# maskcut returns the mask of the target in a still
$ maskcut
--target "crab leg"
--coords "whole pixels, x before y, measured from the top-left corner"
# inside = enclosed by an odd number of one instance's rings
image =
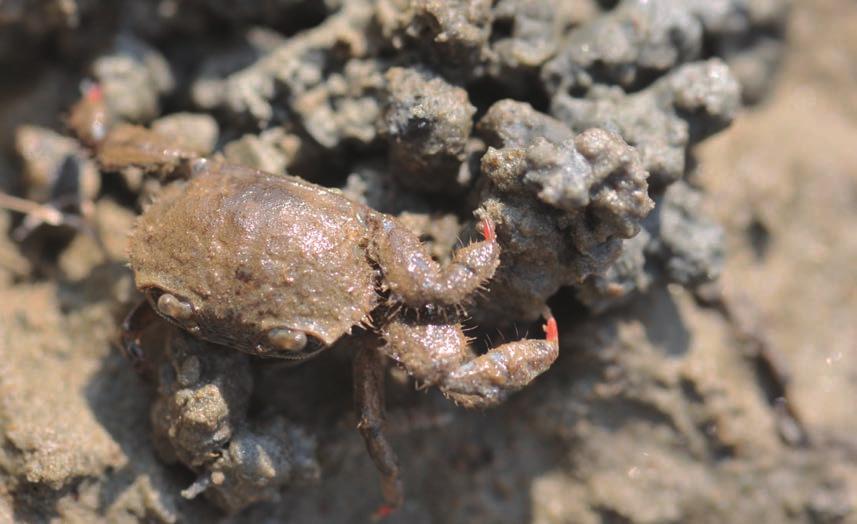
[[[451,262],[443,267],[433,260],[417,236],[388,217],[380,216],[374,226],[375,230],[374,239],[369,251],[371,256],[380,267],[391,292],[405,304],[415,307],[432,305],[445,306],[456,306],[467,300],[476,290],[492,277],[499,263],[500,248],[496,241],[493,224],[486,220],[482,225],[483,241],[473,243],[456,251]]]
[[[144,331],[159,318],[153,310],[147,300],[143,299],[138,302],[131,310],[123,320],[121,334],[121,347],[125,355],[132,363],[137,371],[140,372],[145,368],[145,356],[142,349],[140,340]]]
[[[200,159],[197,153],[178,146],[172,138],[144,127],[116,122],[114,116],[110,114],[101,86],[96,83],[90,83],[83,87],[84,94],[80,101],[71,108],[68,124],[81,141],[92,149],[100,167],[107,171],[120,171],[130,167],[138,168],[146,172],[156,173],[165,179],[174,178],[188,178],[193,175],[193,162]]]
[[[384,433],[385,417],[384,377],[385,373],[384,360],[375,348],[366,345],[358,351],[354,361],[354,396],[356,407],[360,415],[359,429],[365,441],[367,449],[381,475],[381,481],[383,496],[388,507],[378,510],[382,512],[399,507],[403,501],[404,495],[397,457]]]
[[[436,385],[448,398],[465,407],[486,407],[498,404],[511,393],[525,386],[550,367],[558,355],[559,344],[556,322],[553,317],[549,316],[544,327],[546,334],[546,339],[528,339],[507,343],[494,348],[480,356],[476,356],[463,333],[460,324],[431,321],[414,321],[399,319],[394,320],[383,328],[383,335],[387,342],[379,351],[401,363],[410,374],[426,385]]]

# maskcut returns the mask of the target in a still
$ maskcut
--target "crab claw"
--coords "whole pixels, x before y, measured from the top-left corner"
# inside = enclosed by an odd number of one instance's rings
[[[490,219],[486,218],[482,220],[482,233],[485,240],[492,241],[496,239],[496,236],[493,222]]]
[[[82,90],[87,101],[93,103],[99,103],[103,101],[104,93],[101,84],[94,82],[87,82],[83,85]]]
[[[553,316],[549,316],[546,321],[546,325],[542,325],[546,335],[545,339],[549,341],[555,342],[559,343],[558,329],[557,322]]]
[[[372,515],[372,520],[376,522],[385,519],[395,512],[396,508],[385,504],[378,507]]]

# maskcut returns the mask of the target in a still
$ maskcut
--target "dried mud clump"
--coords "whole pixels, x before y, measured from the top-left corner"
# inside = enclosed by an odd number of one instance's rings
[[[120,33],[110,51],[95,59],[91,66],[94,78],[100,85],[108,104],[110,112],[114,117],[135,122],[143,122],[152,120],[160,114],[160,99],[174,88],[175,81],[169,65],[163,55],[139,39]]]
[[[664,194],[656,199],[655,209],[642,223],[642,229],[638,235],[623,242],[622,252],[618,259],[604,273],[588,277],[579,290],[578,298],[590,308],[599,312],[626,302],[637,294],[651,289],[656,284],[675,283],[692,290],[719,277],[725,258],[725,241],[722,227],[699,213],[703,194],[684,182],[677,182],[669,187]]]
[[[558,122],[523,103],[504,101],[493,105],[477,127],[490,147],[482,159],[482,171],[486,179],[486,186],[481,193],[478,215],[494,220],[503,250],[503,263],[492,281],[489,303],[497,303],[514,317],[533,319],[543,310],[545,301],[563,285],[575,285],[589,275],[602,272],[620,255],[621,240],[638,234],[640,222],[654,206],[647,193],[647,173],[641,166],[638,154],[617,135],[600,129],[591,129],[575,136]]]
[[[553,98],[551,113],[577,131],[598,127],[615,131],[639,151],[645,168],[650,172],[652,185],[660,187],[678,180],[684,175],[688,147],[723,129],[731,122],[740,106],[740,87],[727,66],[720,60],[714,59],[710,61],[685,65],[666,75],[645,90],[630,95],[616,87],[594,87],[585,98],[576,98],[562,93]]]
[[[692,11],[675,2],[660,0],[649,1],[631,0],[622,2],[613,10],[572,31],[567,37],[558,53],[543,68],[543,79],[550,92],[585,93],[597,84],[613,84],[629,90],[637,88],[680,64],[695,60],[701,56],[703,31],[701,24]]]
[[[379,101],[379,94],[384,86],[382,71],[373,61],[350,60],[344,67],[341,73],[331,74],[321,85],[312,88],[296,97],[291,107],[302,120],[302,126],[312,139],[325,148],[333,149],[344,143],[371,144],[376,138],[375,124],[381,112]]]
[[[466,156],[466,149],[472,126],[472,117],[477,109],[469,103],[466,91],[449,84],[439,77],[432,77],[412,69],[392,68],[386,74],[388,96],[383,120],[385,133],[390,145],[390,169],[404,185],[426,192],[455,191],[460,168]]]
[[[278,109],[283,100],[290,109],[300,106],[302,97],[309,96],[329,78],[329,73],[337,73],[349,59],[365,57],[370,52],[368,34],[372,11],[368,2],[357,0],[348,3],[317,26],[275,45],[251,64],[222,76],[223,67],[213,63],[202,66],[200,75],[191,87],[195,103],[209,109],[222,108],[239,117],[248,118],[264,126],[275,120],[288,120],[287,113],[276,111],[272,103],[276,98]],[[367,75],[358,75],[362,83]]]
[[[452,73],[462,73],[478,67],[484,62],[484,49],[491,33],[491,0],[454,0],[447,2],[432,0],[416,0],[412,1],[392,0],[379,2],[379,19],[382,25],[382,33],[389,37],[394,47],[401,48],[406,45],[416,47],[429,62],[443,67]]]
[[[233,512],[257,501],[275,498],[284,485],[307,483],[317,480],[319,474],[314,440],[279,417],[248,421],[247,413],[253,388],[253,377],[247,357],[236,351],[202,342],[176,330],[171,335],[159,374],[158,397],[152,406],[151,417],[155,442],[161,458],[168,463],[180,462],[196,471],[199,476],[196,482],[181,493],[190,499],[202,492],[225,510]]]
[[[694,0],[686,2],[667,0],[622,0],[616,8],[570,32],[555,57],[544,65],[541,76],[550,93],[585,94],[599,84],[618,85],[626,90],[638,90],[677,66],[705,58],[705,46],[713,46],[717,54],[736,67],[743,87],[745,100],[756,101],[763,95],[781,53],[785,20],[791,4],[791,0],[728,0],[722,1]]]
[[[101,182],[97,167],[77,141],[48,129],[36,126],[22,126],[17,129],[15,140],[15,147],[22,164],[22,181],[26,190],[26,197],[40,203],[53,202],[59,204],[79,204],[84,201],[90,201],[96,197],[99,191]]]
[[[599,10],[595,1],[567,2],[552,0],[503,0],[495,2],[467,0],[447,2],[428,0],[422,1],[384,0],[377,3],[376,18],[381,30],[383,44],[405,56],[416,55],[416,60],[424,61],[451,78],[469,80],[488,79],[523,96],[527,96],[527,89],[532,89],[539,74],[539,68],[554,55],[566,29],[594,16]]]

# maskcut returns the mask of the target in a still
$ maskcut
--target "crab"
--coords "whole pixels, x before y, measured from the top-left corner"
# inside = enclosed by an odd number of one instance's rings
[[[140,356],[139,338],[144,327],[159,317],[202,340],[253,355],[301,361],[309,359],[335,344],[348,346],[346,337],[354,337],[354,391],[359,420],[358,429],[379,472],[386,508],[397,508],[404,499],[397,457],[384,434],[384,382],[386,362],[395,361],[423,387],[434,386],[455,403],[472,409],[494,406],[547,370],[557,357],[559,345],[556,320],[546,311],[545,338],[510,341],[479,355],[471,346],[460,322],[464,306],[490,279],[500,263],[500,250],[491,221],[481,222],[482,239],[456,250],[450,262],[442,266],[432,259],[418,237],[392,217],[350,200],[338,192],[288,175],[266,173],[213,159],[195,158],[174,149],[153,131],[121,123],[99,138],[95,151],[100,164],[115,170],[129,165],[153,172],[185,175],[186,180],[168,184],[138,218],[129,240],[128,254],[136,285],[146,298],[124,322],[124,342],[129,354]],[[378,338],[378,344],[361,343],[369,335]]]

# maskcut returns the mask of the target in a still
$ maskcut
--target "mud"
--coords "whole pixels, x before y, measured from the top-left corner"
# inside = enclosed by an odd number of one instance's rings
[[[350,379],[354,348],[339,344],[299,367],[213,348],[161,324],[143,337],[148,364],[137,371],[117,348],[120,320],[140,298],[126,263],[127,238],[136,217],[168,182],[142,169],[97,170],[85,147],[71,136],[68,117],[84,79],[98,83],[117,125],[142,124],[165,139],[164,148],[304,177],[389,214],[421,236],[435,260],[447,261],[454,248],[468,241],[479,216],[493,217],[502,261],[484,297],[469,309],[468,334],[481,349],[541,331],[537,318],[549,304],[560,323],[560,357],[549,371],[498,407],[481,411],[459,409],[433,389],[423,390],[398,366],[387,370],[387,431],[399,459],[407,500],[386,522],[857,522],[857,422],[853,408],[857,367],[855,236],[857,98],[851,65],[857,58],[857,10],[846,0],[795,2],[768,0],[610,2],[389,0],[244,2],[130,2],[103,9],[93,1],[0,5],[0,94],[0,189],[70,217],[64,225],[39,224],[38,213],[0,212],[0,522],[367,522],[382,501],[375,470],[358,432]]]

